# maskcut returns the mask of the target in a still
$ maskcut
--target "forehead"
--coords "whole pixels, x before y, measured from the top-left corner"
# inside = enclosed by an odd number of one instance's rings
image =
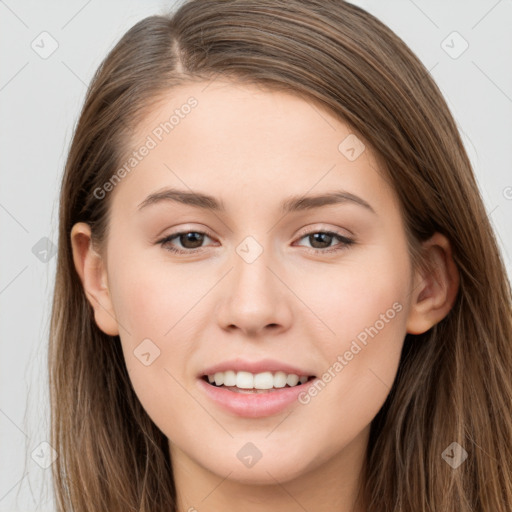
[[[231,157],[239,147],[241,151],[255,147],[256,143],[264,142],[273,147],[287,148],[287,143],[303,141],[303,146],[294,148],[296,153],[312,147],[319,150],[321,142],[325,150],[332,148],[331,140],[325,140],[326,133],[344,131],[348,130],[341,121],[334,119],[333,114],[315,100],[295,92],[277,90],[264,86],[216,79],[210,82],[194,82],[176,87],[161,96],[156,104],[149,109],[141,122],[135,128],[135,135],[132,139],[133,143],[144,139],[148,134],[152,134],[157,142],[164,142],[172,138],[177,142],[183,137],[188,140],[192,138],[205,149],[211,146],[222,147],[228,142],[224,136],[228,134],[237,143],[229,148]]]
[[[228,81],[215,80],[187,84],[171,89],[155,103],[136,127],[129,145],[130,152],[140,153],[143,146],[150,147],[143,158],[138,158],[121,185],[114,190],[114,196],[126,189],[123,196],[138,204],[150,193],[165,186],[194,190],[208,190],[211,195],[229,197],[231,189],[239,196],[242,188],[252,197],[262,196],[279,198],[303,194],[311,190],[317,193],[342,186],[359,195],[366,191],[377,188],[385,192],[388,186],[369,147],[341,121],[319,103],[298,94]],[[129,162],[129,152],[123,163]]]

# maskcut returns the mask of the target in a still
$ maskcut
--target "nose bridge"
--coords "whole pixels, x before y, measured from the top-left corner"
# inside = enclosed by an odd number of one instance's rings
[[[271,294],[273,286],[270,281],[271,273],[268,267],[272,265],[272,256],[267,242],[264,246],[251,236],[243,240],[236,248],[236,255],[233,259],[234,263],[234,271],[233,282],[234,290],[241,296],[249,296],[261,293]],[[250,291],[254,292],[252,294],[246,293]]]
[[[221,305],[219,309],[219,321],[224,327],[236,326],[245,331],[258,331],[269,325],[276,326],[283,326],[289,322],[290,316],[289,306],[286,302],[286,295],[282,284],[270,269],[278,266],[272,257],[273,252],[269,246],[269,236],[261,243],[253,236],[248,236],[235,247],[235,252],[231,260],[233,269],[229,274],[224,296],[221,300]]]
[[[254,308],[256,306],[262,308],[260,303],[264,298],[264,303],[270,305],[275,299],[277,291],[272,278],[274,277],[269,269],[273,264],[272,251],[269,245],[269,238],[267,237],[260,243],[253,235],[245,237],[235,249],[235,254],[233,258],[234,269],[232,280],[233,294],[247,306]]]

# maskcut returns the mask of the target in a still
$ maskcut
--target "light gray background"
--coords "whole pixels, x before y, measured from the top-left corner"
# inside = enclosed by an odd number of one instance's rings
[[[50,308],[56,258],[41,262],[47,242],[39,242],[45,238],[57,243],[58,189],[72,133],[87,86],[101,60],[127,29],[144,17],[172,9],[173,3],[161,0],[36,2],[30,1],[0,0],[0,37],[1,43],[0,94],[1,124],[0,151],[1,164],[0,213],[1,239],[0,266],[0,511],[54,511],[50,482],[50,468],[43,469],[35,460],[44,460],[51,453],[46,445],[49,421],[46,356]],[[512,272],[512,230],[510,220],[512,216],[512,31],[512,0],[360,0],[354,2],[376,15],[405,40],[425,64],[440,87],[458,124],[475,171],[488,213],[497,233],[510,276]],[[42,46],[40,33],[47,31],[58,44],[57,50],[45,60],[31,47],[33,41]],[[452,57],[465,43],[457,36],[448,36],[456,30],[470,47],[456,59]],[[50,40],[46,38],[45,49],[49,48]]]

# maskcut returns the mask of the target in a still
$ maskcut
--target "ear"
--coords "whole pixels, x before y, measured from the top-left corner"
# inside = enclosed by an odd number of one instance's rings
[[[75,224],[71,231],[71,242],[73,254],[74,265],[80,277],[87,298],[93,307],[96,323],[101,330],[107,334],[113,336],[118,335],[119,331],[108,287],[107,281],[106,264],[92,246],[91,240],[91,230],[88,224],[81,222]]]
[[[412,291],[411,306],[407,322],[407,332],[413,334],[420,334],[425,332],[444,318],[449,312],[455,301],[459,286],[459,273],[452,256],[452,251],[450,243],[446,237],[439,233],[435,233],[431,238],[423,243],[424,254],[429,264],[429,271],[419,270],[415,273],[414,286]]]

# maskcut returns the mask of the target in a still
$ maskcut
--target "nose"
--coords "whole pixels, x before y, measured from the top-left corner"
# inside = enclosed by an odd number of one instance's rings
[[[293,295],[285,284],[275,260],[271,260],[268,251],[264,251],[255,261],[249,262],[237,254],[232,258],[233,267],[224,281],[224,285],[220,291],[222,297],[217,304],[217,320],[221,328],[233,331],[240,330],[244,335],[252,337],[266,336],[283,332],[288,329],[292,321],[292,310],[290,302]]]

